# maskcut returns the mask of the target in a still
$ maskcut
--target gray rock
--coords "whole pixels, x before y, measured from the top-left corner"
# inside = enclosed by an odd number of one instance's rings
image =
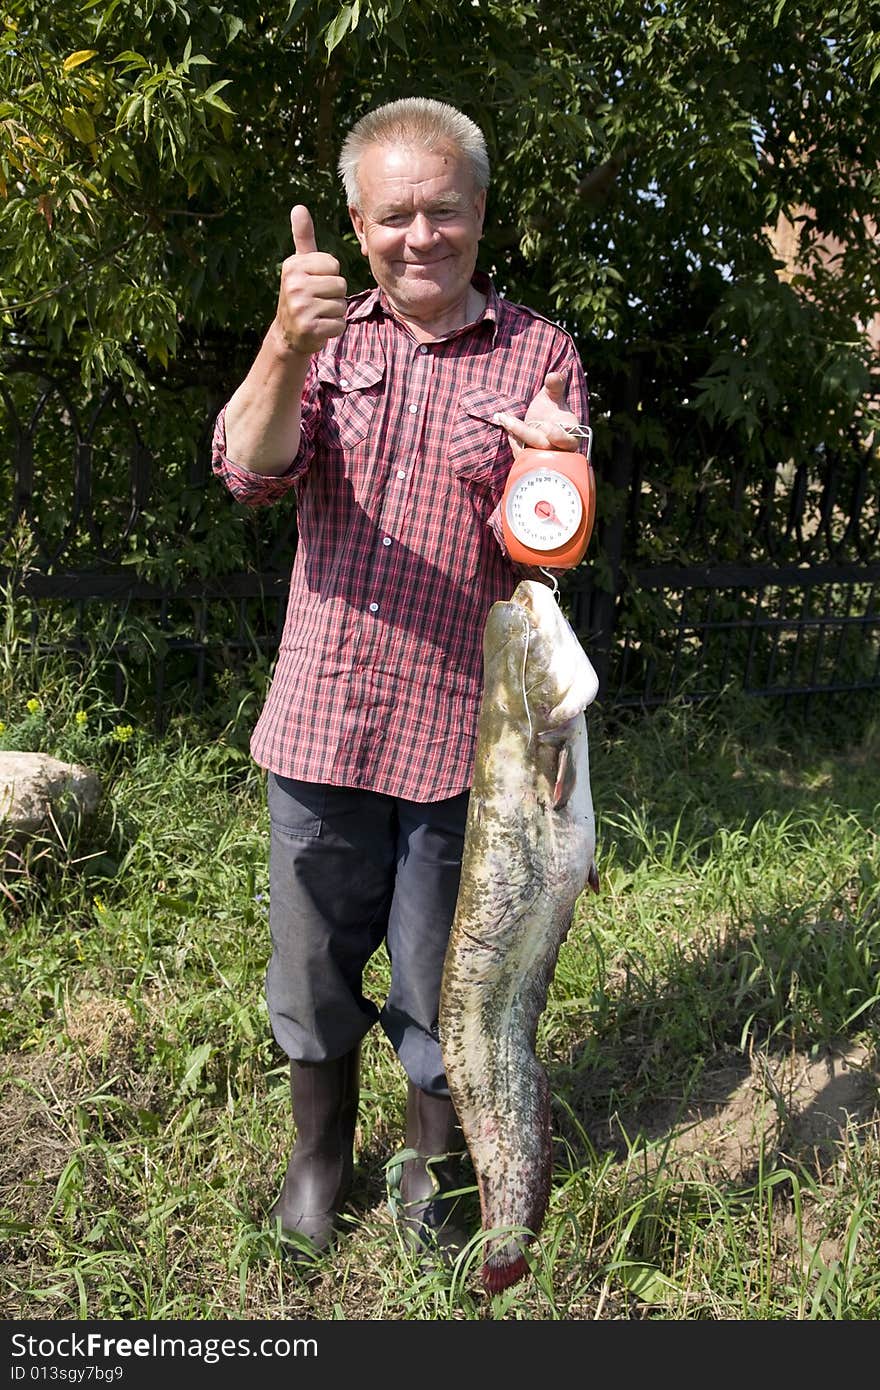
[[[65,817],[72,812],[87,816],[94,812],[101,799],[101,784],[98,775],[85,766],[66,763],[44,754],[0,751],[0,833],[18,838],[39,832],[50,823],[50,811],[56,819]]]

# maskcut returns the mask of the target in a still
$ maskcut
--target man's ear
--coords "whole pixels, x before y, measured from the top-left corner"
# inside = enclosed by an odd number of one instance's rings
[[[360,210],[353,206],[349,206],[348,210],[352,224],[356,234],[362,254],[368,256],[364,220]]]
[[[475,203],[475,208],[477,215],[479,227],[479,236],[482,237],[487,199],[487,189],[479,189]]]

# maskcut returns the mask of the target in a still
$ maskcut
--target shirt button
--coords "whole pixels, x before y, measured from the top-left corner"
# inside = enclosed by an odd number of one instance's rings
[[[406,471],[398,468],[396,475],[398,479],[402,479],[406,477]]]
[[[416,413],[419,407],[415,404],[410,404],[409,409],[410,413]]]
[[[374,613],[378,611],[378,604],[374,602],[369,604],[369,610]]]
[[[384,537],[382,544],[387,547],[391,545],[391,537]]]
[[[344,387],[348,387],[350,383],[350,378],[340,378],[340,384]]]
[[[428,350],[427,346],[421,345],[419,349],[419,352],[424,355],[427,354]]]

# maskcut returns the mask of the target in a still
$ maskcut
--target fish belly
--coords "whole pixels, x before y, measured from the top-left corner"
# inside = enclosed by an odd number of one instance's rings
[[[440,1035],[448,1083],[477,1177],[485,1242],[483,1281],[491,1292],[505,1288],[528,1272],[524,1251],[540,1230],[549,1199],[552,1171],[549,1084],[535,1052],[536,1031],[577,898],[587,883],[595,845],[584,717],[574,726],[570,753],[576,764],[576,790],[565,808],[554,809],[551,794],[536,773],[528,743],[515,750],[507,743],[478,760],[465,838],[461,887],[445,961],[440,1010]]]

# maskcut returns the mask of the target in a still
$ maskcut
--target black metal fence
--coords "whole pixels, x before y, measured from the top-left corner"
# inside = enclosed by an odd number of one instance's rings
[[[293,505],[253,513],[237,506],[211,477],[209,456],[211,421],[237,375],[229,356],[221,354],[155,386],[136,412],[119,384],[86,394],[75,375],[51,371],[26,355],[7,362],[0,378],[0,545],[0,578],[27,603],[32,644],[84,648],[101,640],[122,671],[139,670],[161,723],[182,688],[198,701],[235,668],[267,673],[280,636],[289,570],[296,539]],[[600,498],[605,501],[586,563],[565,578],[564,591],[574,625],[599,670],[601,698],[608,707],[657,705],[675,696],[708,697],[733,683],[746,694],[789,697],[880,688],[880,488],[876,456],[856,444],[843,456],[818,449],[799,463],[783,463],[757,479],[729,459],[716,461],[681,506],[623,433],[603,456],[603,429],[597,421],[595,463]]]

